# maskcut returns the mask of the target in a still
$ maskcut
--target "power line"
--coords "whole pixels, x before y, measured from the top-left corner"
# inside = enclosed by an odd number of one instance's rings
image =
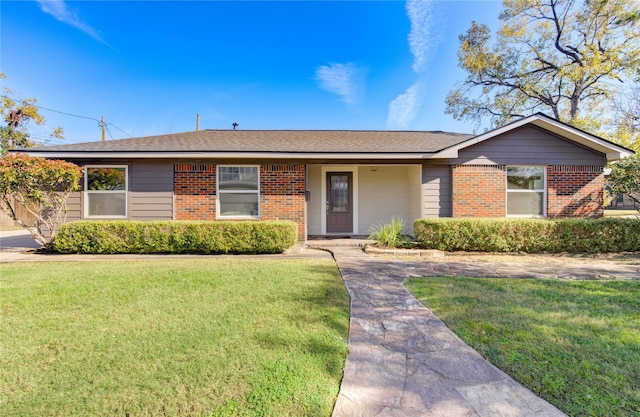
[[[106,130],[109,135],[109,136],[113,141],[113,137],[110,131],[108,126],[110,125],[106,124],[105,127]]]
[[[60,114],[68,116],[90,120],[96,121],[98,123],[98,127],[101,128],[102,121],[99,119],[87,116],[79,115],[61,111],[48,108],[32,103],[27,104],[40,109]],[[121,132],[130,137],[132,136],[122,129],[112,123],[106,124],[112,126]],[[24,104],[24,100],[15,98],[15,99],[3,94],[2,97],[7,99],[19,101],[20,103]],[[111,133],[109,133],[112,139]]]
[[[65,140],[64,139],[48,136],[41,135],[39,134],[35,134],[31,133],[30,135],[29,133],[29,138],[32,138],[41,141],[47,141],[45,142],[54,141],[59,141],[63,142]]]
[[[125,131],[121,129],[117,126],[112,123],[107,123],[107,126],[110,125],[112,126],[121,132],[130,137],[132,136],[126,132]]]
[[[40,109],[57,113],[69,116],[86,119],[93,120],[99,122],[100,122],[100,120],[92,117],[79,115],[60,111],[48,108],[32,103],[27,103],[27,104],[37,108]],[[7,98],[7,99],[19,101],[20,103],[25,104],[24,100],[15,98],[16,99],[6,96],[7,95],[2,95],[3,98]]]
[[[95,118],[73,114],[56,110],[51,109],[36,105],[33,105],[36,107],[40,109],[57,113],[65,115],[74,117],[79,118],[97,121],[99,122],[99,120]]]

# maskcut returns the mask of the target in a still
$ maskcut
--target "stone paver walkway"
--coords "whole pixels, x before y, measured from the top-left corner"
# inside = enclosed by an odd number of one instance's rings
[[[564,416],[564,414],[517,383],[507,375],[489,363],[454,334],[434,315],[404,289],[403,282],[411,265],[386,259],[376,259],[365,254],[358,248],[331,248],[351,297],[351,316],[348,354],[340,392],[332,417],[339,417],[419,417],[491,417]],[[431,265],[423,262],[416,262],[414,267]]]
[[[588,280],[605,280],[609,279],[624,280],[640,280],[640,265],[628,264],[598,263],[535,264],[498,262],[449,262],[401,261],[393,262],[406,273],[405,277],[454,276],[505,278],[554,278]]]

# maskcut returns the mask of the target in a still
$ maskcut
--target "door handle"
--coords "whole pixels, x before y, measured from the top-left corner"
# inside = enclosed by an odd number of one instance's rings
[[[330,214],[329,213],[329,206],[330,204],[328,200],[326,202],[326,215]]]

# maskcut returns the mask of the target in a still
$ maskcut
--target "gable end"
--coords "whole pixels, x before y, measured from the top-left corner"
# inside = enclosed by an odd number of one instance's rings
[[[606,164],[606,155],[571,141],[539,127],[526,125],[503,133],[494,137],[460,150],[457,158],[452,159],[450,163],[455,165],[466,164],[495,165],[593,165],[602,166]]]

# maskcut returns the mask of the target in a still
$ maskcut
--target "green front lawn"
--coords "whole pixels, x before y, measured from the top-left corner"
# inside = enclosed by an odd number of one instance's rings
[[[632,216],[636,216],[640,215],[640,212],[637,210],[621,210],[605,209],[604,212],[604,216],[607,217],[617,217]]]
[[[334,262],[328,259],[298,260],[272,260],[243,258],[164,260],[155,261],[12,264],[0,266],[0,341],[0,416],[84,416],[329,416],[337,393],[346,354],[349,315],[348,296]]]
[[[418,278],[408,280],[407,287],[421,302],[434,311],[453,331],[490,361],[537,394],[555,405],[570,416],[592,416],[623,417],[640,416],[640,281],[580,281],[458,278]]]

